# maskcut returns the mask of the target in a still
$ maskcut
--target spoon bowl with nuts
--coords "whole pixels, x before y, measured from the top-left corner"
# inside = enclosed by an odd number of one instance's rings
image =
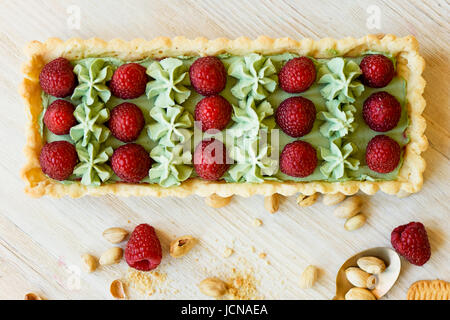
[[[399,276],[401,268],[401,261],[399,256],[395,251],[390,248],[384,247],[376,247],[361,252],[351,257],[342,265],[337,274],[336,281],[336,294],[333,300],[366,299],[372,298],[379,299],[387,293],[392,288]],[[366,275],[366,285],[362,285],[361,280]]]

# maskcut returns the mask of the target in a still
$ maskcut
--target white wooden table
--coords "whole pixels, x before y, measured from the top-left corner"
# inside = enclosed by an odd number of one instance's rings
[[[449,1],[370,1],[371,6],[365,1],[322,1],[313,7],[310,1],[118,1],[20,1],[0,1],[0,299],[22,299],[26,292],[35,291],[50,299],[110,299],[108,285],[114,279],[124,277],[127,271],[126,264],[105,268],[92,274],[79,273],[80,255],[88,251],[98,256],[110,245],[100,236],[103,230],[112,226],[121,226],[131,230],[136,224],[145,222],[154,225],[160,234],[165,253],[159,271],[168,278],[160,284],[161,290],[148,298],[178,299],[203,298],[196,285],[205,277],[217,275],[228,278],[233,267],[245,274],[252,270],[259,296],[278,299],[328,299],[334,296],[334,279],[339,266],[354,253],[374,246],[390,246],[390,232],[394,227],[415,220],[426,224],[432,247],[432,258],[424,267],[417,267],[405,262],[398,282],[386,298],[405,299],[408,287],[416,280],[441,278],[450,281],[450,195],[449,74]],[[273,37],[311,38],[356,36],[379,32],[403,35],[413,34],[418,38],[427,66],[424,74],[427,84],[425,95],[427,102],[425,116],[428,122],[427,134],[431,147],[424,153],[428,166],[422,191],[405,199],[379,194],[372,197],[365,196],[368,221],[363,228],[353,232],[345,232],[342,221],[332,216],[331,209],[320,204],[307,208],[298,208],[293,197],[282,202],[280,211],[272,215],[265,211],[262,197],[235,198],[229,206],[216,210],[205,206],[202,198],[173,199],[104,197],[73,199],[31,199],[24,194],[19,172],[24,160],[23,154],[25,113],[16,89],[21,79],[20,66],[24,59],[22,49],[29,40],[44,40],[49,37],[90,37],[131,39],[183,35],[189,37],[204,36],[210,38],[267,35]],[[173,237],[191,233],[200,239],[200,245],[184,258],[175,261],[167,253],[168,243]],[[300,273],[309,264],[318,265],[322,270],[319,281],[313,289],[303,291],[298,285]],[[221,256],[226,247],[234,248],[235,253],[226,259]],[[251,224],[256,217],[263,221],[263,227],[256,228]],[[80,28],[76,30],[76,17],[78,8],[80,13]],[[257,256],[262,252],[267,253],[266,260]],[[379,9],[380,19],[373,18]],[[145,298],[136,293],[135,298]]]

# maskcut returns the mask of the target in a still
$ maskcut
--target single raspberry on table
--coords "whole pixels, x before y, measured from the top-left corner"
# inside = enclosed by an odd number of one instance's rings
[[[306,135],[312,130],[316,116],[316,110],[312,101],[303,97],[298,96],[289,98],[283,101],[277,109],[275,115],[276,122],[285,133],[292,137],[300,137]]]
[[[225,129],[231,118],[232,110],[231,104],[224,98],[220,95],[216,95],[203,98],[202,100],[198,102],[195,108],[195,120],[201,123],[201,127],[202,131],[206,131],[212,129],[222,130]]]
[[[132,99],[137,98],[145,93],[147,83],[148,79],[146,72],[146,68],[136,63],[129,63],[120,66],[114,73],[111,80],[109,85],[112,93],[115,96],[124,99]]]
[[[198,144],[195,150],[193,158],[194,160],[194,168],[196,172],[199,177],[205,180],[219,180],[225,173],[228,169],[229,165],[227,162],[227,151],[225,145],[219,140],[213,139],[208,140],[204,140]]]
[[[44,174],[45,174],[51,178],[60,181],[65,180],[70,177],[73,172],[74,168],[78,162],[78,158],[76,150],[74,146],[70,143],[66,141],[53,141],[55,142],[48,143],[44,145],[40,153],[40,157],[39,157],[41,168]]]
[[[278,75],[280,87],[285,91],[289,93],[299,93],[304,91],[308,89],[314,82],[316,78],[316,70],[313,61],[307,57],[299,57],[290,60],[283,66]]]
[[[208,56],[199,58],[192,64],[189,70],[190,81],[192,86],[196,92],[204,96],[215,95],[219,93],[225,88],[227,79],[227,73],[224,66],[222,62],[219,58],[212,56]]]
[[[316,167],[318,161],[316,151],[312,145],[305,141],[297,140],[286,145],[283,150],[280,156],[280,170],[284,173],[290,176],[295,177],[304,177],[308,176],[313,173]]]
[[[383,91],[374,93],[367,98],[364,102],[363,107],[363,116],[364,120],[371,129],[378,132],[385,132],[390,130],[396,127],[401,116],[401,108],[400,104],[395,97],[388,93]]]
[[[369,141],[366,151],[366,162],[369,168],[374,171],[380,173],[388,173],[394,170],[398,165],[400,160],[401,150],[400,146],[396,141],[389,137],[385,135],[377,135]]]
[[[60,57],[50,62],[44,66],[40,73],[39,78],[41,89],[48,94],[59,98],[63,98],[68,96],[72,94],[76,86],[77,82],[76,76],[73,71],[73,67],[67,59]]]
[[[134,143],[130,143],[121,146],[115,150],[111,158],[111,166],[116,175],[125,182],[136,183],[140,182],[145,177],[149,174],[149,170],[153,160],[150,157],[148,152],[140,145]]]
[[[57,135],[62,135],[69,134],[71,127],[77,124],[77,121],[73,114],[75,109],[73,104],[65,100],[56,100],[50,104],[45,113],[43,121],[46,127],[53,133]]]
[[[130,142],[136,140],[139,136],[145,124],[144,116],[140,108],[136,105],[132,103],[125,102],[113,108],[111,112],[110,118],[108,124],[110,130],[113,136],[119,140],[125,142]]]
[[[155,269],[160,264],[162,257],[162,251],[160,242],[153,227],[147,224],[140,224],[133,231],[129,239],[125,249],[125,258],[128,265],[133,268],[142,271],[149,271]]]
[[[419,222],[410,222],[410,223],[400,226],[394,229],[391,234],[391,244],[398,253],[403,256],[411,263],[415,265],[421,266],[427,262],[431,255],[431,251],[427,233],[423,224]]]
[[[377,88],[385,87],[391,81],[395,74],[393,62],[390,59],[383,55],[377,54],[372,55],[368,55],[363,58],[360,64],[360,68],[362,72],[362,82],[366,85],[370,87]]]

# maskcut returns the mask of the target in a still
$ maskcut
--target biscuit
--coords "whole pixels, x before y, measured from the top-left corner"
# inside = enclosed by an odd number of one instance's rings
[[[416,282],[412,284],[407,293],[407,300],[450,300],[450,283],[442,280],[422,280]]]

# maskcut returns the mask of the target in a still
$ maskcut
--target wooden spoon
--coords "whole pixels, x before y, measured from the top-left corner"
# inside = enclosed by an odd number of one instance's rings
[[[336,294],[333,300],[345,300],[345,294],[354,286],[346,279],[345,270],[350,267],[357,267],[357,260],[362,257],[373,256],[385,261],[386,268],[383,272],[377,275],[377,281],[375,287],[371,291],[378,300],[387,293],[392,287],[396,281],[400,273],[401,267],[401,261],[399,256],[393,249],[385,247],[378,247],[376,248],[372,248],[361,252],[351,257],[342,265],[337,274],[336,281]]]

